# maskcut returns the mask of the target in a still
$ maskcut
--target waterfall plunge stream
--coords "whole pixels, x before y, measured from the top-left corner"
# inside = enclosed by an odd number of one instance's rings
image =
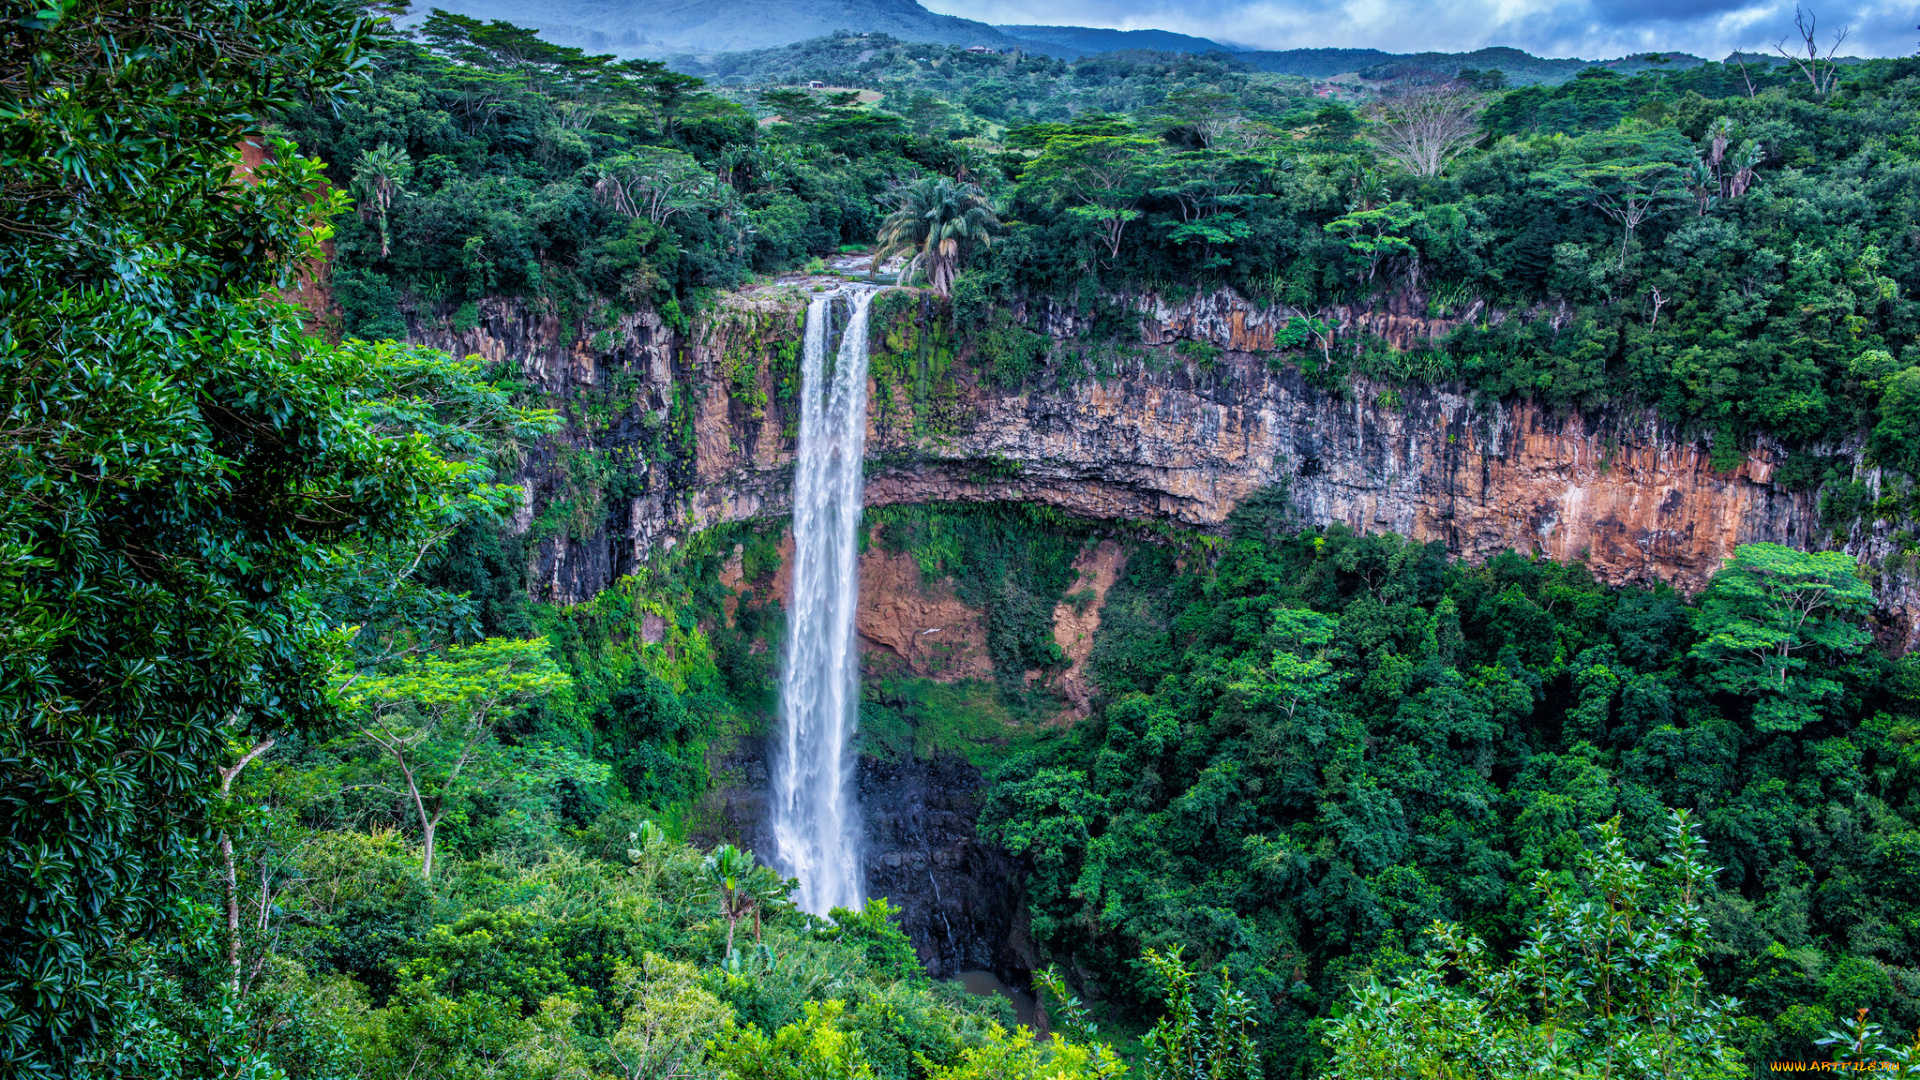
[[[861,868],[861,824],[856,800],[851,743],[857,727],[859,661],[854,626],[858,592],[858,530],[862,513],[864,444],[867,406],[868,310],[876,290],[854,288],[811,298],[805,329],[799,434],[793,493],[793,580],[781,694],[782,735],[773,769],[771,821],[782,871],[800,881],[795,899],[802,910],[823,916],[833,907],[859,908],[864,892]],[[827,355],[834,300],[842,296],[851,302],[849,320],[830,368]]]

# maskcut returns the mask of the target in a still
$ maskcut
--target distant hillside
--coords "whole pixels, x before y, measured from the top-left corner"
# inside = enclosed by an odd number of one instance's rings
[[[1013,50],[1022,45],[986,23],[934,13],[911,0],[568,0],[433,0],[427,5],[479,18],[504,20],[538,30],[548,41],[624,56],[657,56],[682,53],[706,54],[764,49],[825,36],[840,31],[883,33],[902,40]]]
[[[1540,58],[1513,47],[1492,47],[1465,53],[1438,53],[1394,54],[1372,49],[1301,49],[1281,51],[1242,51],[1235,56],[1255,70],[1319,79],[1352,72],[1369,79],[1384,79],[1419,70],[1451,75],[1465,69],[1503,71],[1511,85],[1556,84],[1566,81],[1585,68],[1600,65],[1628,74],[1657,69],[1680,70],[1703,64],[1702,58],[1680,53],[1638,54],[1616,60],[1592,61],[1575,58]],[[1654,56],[1666,57],[1664,62],[1653,60]]]
[[[990,24],[931,12],[915,0],[430,0],[425,4],[483,19],[499,19],[534,28],[556,43],[625,56],[706,57],[778,48],[842,33],[884,35],[898,41],[987,48],[1072,60],[1116,51],[1192,55],[1227,53],[1248,70],[1320,79],[1353,72],[1369,79],[1388,79],[1418,70],[1452,74],[1462,69],[1501,70],[1511,85],[1559,84],[1595,62],[1630,75],[1650,69],[1678,70],[1704,62],[1696,57],[1669,53],[1664,64],[1641,54],[1610,61],[1540,58],[1515,48],[1497,47],[1462,53],[1394,54],[1375,49],[1321,48],[1250,52],[1210,39],[1158,30],[1120,30],[1065,26]]]
[[[1015,39],[1048,46],[1077,56],[1127,50],[1146,50],[1181,53],[1238,52],[1237,48],[1204,38],[1153,29],[1127,31],[1084,27],[1031,25],[1000,25],[995,28]]]
[[[1315,48],[1280,51],[1244,51],[1237,54],[1238,58],[1255,70],[1313,78],[1323,78],[1356,71],[1397,58],[1392,54],[1374,49]]]

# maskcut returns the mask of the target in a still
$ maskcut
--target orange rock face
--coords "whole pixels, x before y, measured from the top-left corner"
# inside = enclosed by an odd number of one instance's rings
[[[983,613],[964,604],[955,596],[950,582],[926,582],[912,556],[888,552],[873,542],[859,558],[860,592],[855,623],[865,671],[876,674],[910,674],[947,682],[992,676]],[[779,547],[781,562],[767,581],[757,584],[744,579],[739,553],[722,565],[719,582],[731,595],[722,602],[729,620],[736,614],[743,592],[754,591],[754,600],[784,606],[791,589],[793,544],[790,533],[783,532]]]
[[[949,582],[924,583],[918,566],[909,554],[888,554],[874,545],[860,558],[860,595],[855,624],[864,650],[864,669],[877,675],[902,670],[941,681],[992,677],[983,614],[958,600]]]
[[[1054,608],[1054,640],[1068,658],[1069,666],[1058,678],[1057,687],[1067,702],[1069,714],[1075,718],[1090,715],[1093,690],[1085,669],[1100,622],[1101,609],[1126,560],[1125,551],[1113,540],[1103,540],[1081,554],[1073,565],[1078,575],[1063,601]]]
[[[1715,471],[1707,445],[1641,414],[1552,416],[1530,403],[1489,406],[1448,390],[1412,391],[1355,383],[1333,392],[1308,383],[1295,366],[1270,364],[1273,334],[1286,315],[1215,293],[1170,306],[1151,299],[1138,303],[1146,343],[1204,340],[1225,351],[1205,369],[1170,350],[1106,376],[1063,380],[1047,369],[1016,390],[990,386],[976,368],[958,364],[940,416],[917,424],[910,399],[892,387],[873,386],[874,400],[889,400],[887,422],[869,421],[867,503],[1025,500],[1104,520],[1163,520],[1198,529],[1218,529],[1237,505],[1256,492],[1283,487],[1301,523],[1403,533],[1476,561],[1507,550],[1584,563],[1610,584],[1666,582],[1689,592],[1702,586],[1738,544],[1765,540],[1807,549],[1840,548],[1875,566],[1891,549],[1892,524],[1873,523],[1837,540],[1819,526],[1817,496],[1772,483],[1786,452],[1764,440],[1732,471]],[[783,515],[789,495],[793,443],[773,364],[774,344],[797,337],[805,296],[767,291],[728,303],[684,340],[648,316],[622,320],[612,350],[551,342],[541,317],[522,311],[493,311],[475,333],[428,335],[487,355],[520,356],[531,377],[550,390],[607,383],[617,370],[633,381],[633,415],[655,425],[669,422],[677,392],[690,418],[689,460],[648,463],[647,490],[627,507],[624,529],[579,545],[564,540],[543,548],[536,576],[554,599],[581,599],[680,536],[721,522]],[[906,632],[949,622],[949,612],[927,597],[863,611],[862,634],[918,671],[929,662]],[[1914,645],[1920,593],[1903,573],[1874,574],[1885,642],[1897,650]],[[1383,311],[1321,313],[1408,344],[1453,324],[1389,306]],[[881,582],[905,581],[907,569],[883,561],[862,565],[877,606]],[[1070,314],[1034,312],[1030,322],[1064,336],[1074,331]],[[552,459],[534,455],[527,469],[531,484],[551,484]]]

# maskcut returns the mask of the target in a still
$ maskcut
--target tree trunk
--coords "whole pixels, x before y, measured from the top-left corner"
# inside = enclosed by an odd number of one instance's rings
[[[423,880],[430,880],[434,857],[438,814],[430,818],[423,811],[421,817],[423,829],[423,853],[422,874]]]
[[[226,906],[227,937],[226,948],[232,989],[237,996],[240,988],[239,923],[239,910],[234,850],[230,836],[226,830],[221,830],[219,846],[223,861],[222,875]]]
[[[227,958],[230,971],[230,987],[237,996],[240,990],[239,913],[235,856],[230,835],[224,828],[220,833],[219,848],[223,859],[222,874],[227,920]],[[251,748],[234,766],[218,770],[221,778],[220,793],[223,800],[229,795],[232,782],[249,763],[273,747],[277,739],[269,738]]]
[[[407,766],[404,756],[395,750],[394,755],[406,781],[408,794],[415,807],[422,828],[423,844],[422,880],[430,880],[435,848],[435,835],[440,813],[429,813],[412,769]]]

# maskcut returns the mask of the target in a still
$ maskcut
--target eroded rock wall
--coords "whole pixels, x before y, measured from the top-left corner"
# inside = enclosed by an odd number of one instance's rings
[[[1642,415],[1553,416],[1529,404],[1488,406],[1446,389],[1408,395],[1361,383],[1330,394],[1274,355],[1276,316],[1223,293],[1178,302],[1139,298],[1146,354],[1102,375],[1068,378],[1048,367],[1013,389],[994,385],[978,364],[954,363],[934,399],[879,376],[872,388],[867,503],[1030,500],[1096,519],[1159,521],[1212,530],[1251,494],[1280,485],[1303,521],[1438,540],[1462,558],[1482,559],[1507,549],[1584,562],[1606,581],[1700,587],[1738,544],[1763,540],[1816,549],[1837,543],[1819,527],[1816,495],[1772,483],[1784,452],[1764,441],[1733,471],[1715,471],[1707,447]],[[445,315],[416,329],[418,341],[507,365],[567,415],[565,433],[529,450],[517,476],[529,493],[515,526],[531,537],[531,581],[542,599],[579,603],[693,532],[729,521],[785,516],[790,503],[795,362],[808,291],[788,288],[727,298],[716,313],[680,333],[649,312],[577,326],[518,302],[486,302],[475,325],[456,329]],[[1009,977],[1037,962],[1022,930],[1017,864],[975,836],[981,775],[963,760],[939,755],[930,760],[861,760],[869,890],[904,907],[903,925],[932,971],[989,968]],[[922,581],[912,558],[868,547],[858,621],[869,669],[943,679],[990,677],[983,620],[943,583]],[[714,762],[703,837],[769,850],[766,740],[742,738]],[[1055,639],[1071,662],[1056,684],[1070,714],[1085,712],[1092,697],[1083,672],[1104,595],[1122,568],[1123,548],[1107,541],[1080,553],[1076,581],[1054,613]],[[1379,333],[1405,345],[1446,332],[1450,324],[1389,305],[1378,311],[1326,313],[1347,329]],[[1904,576],[1877,576],[1890,647],[1911,647],[1920,594]],[[1891,526],[1860,527],[1838,545],[1873,564],[1889,550]],[[1071,310],[1023,312],[1028,323],[1068,342],[1084,321]],[[727,585],[769,603],[782,599],[784,573],[747,584],[732,567]],[[1184,359],[1171,345],[1197,339],[1224,350],[1210,365]],[[587,458],[614,462],[620,475],[581,465]]]
[[[1693,591],[1743,542],[1770,541],[1805,548],[1839,547],[1874,564],[1891,548],[1891,526],[1866,524],[1838,542],[1819,526],[1817,496],[1772,483],[1785,451],[1763,439],[1733,471],[1715,471],[1707,445],[1645,415],[1555,416],[1527,402],[1491,406],[1443,389],[1411,393],[1360,383],[1330,394],[1272,353],[1274,329],[1285,317],[1221,292],[1173,303],[1137,298],[1146,343],[1201,340],[1225,351],[1205,366],[1168,349],[1151,349],[1106,375],[1067,378],[1047,368],[1014,389],[995,386],[977,365],[954,364],[939,417],[921,417],[907,388],[876,382],[868,442],[868,504],[1026,499],[1092,518],[1165,520],[1200,529],[1217,528],[1243,499],[1267,487],[1284,486],[1303,521],[1438,540],[1462,558],[1481,559],[1507,549],[1582,562],[1615,584],[1665,582]],[[556,321],[508,303],[488,306],[474,331],[422,334],[429,343],[519,363],[549,393],[592,397],[627,410],[596,439],[637,440],[641,429],[668,430],[658,459],[639,463],[643,490],[591,537],[545,537],[535,560],[535,584],[556,600],[579,600],[681,536],[718,523],[787,513],[792,459],[791,368],[780,364],[798,336],[807,292],[792,288],[732,297],[688,335],[677,335],[652,316],[631,317],[563,346]],[[1876,585],[1893,647],[1913,646],[1920,593],[1901,575],[1880,575]],[[1442,333],[1451,323],[1388,309],[1330,313],[1335,320],[1407,341]],[[555,446],[536,451],[524,470],[539,503],[554,490]],[[1029,312],[1030,322],[1064,338],[1077,330],[1072,312]]]

